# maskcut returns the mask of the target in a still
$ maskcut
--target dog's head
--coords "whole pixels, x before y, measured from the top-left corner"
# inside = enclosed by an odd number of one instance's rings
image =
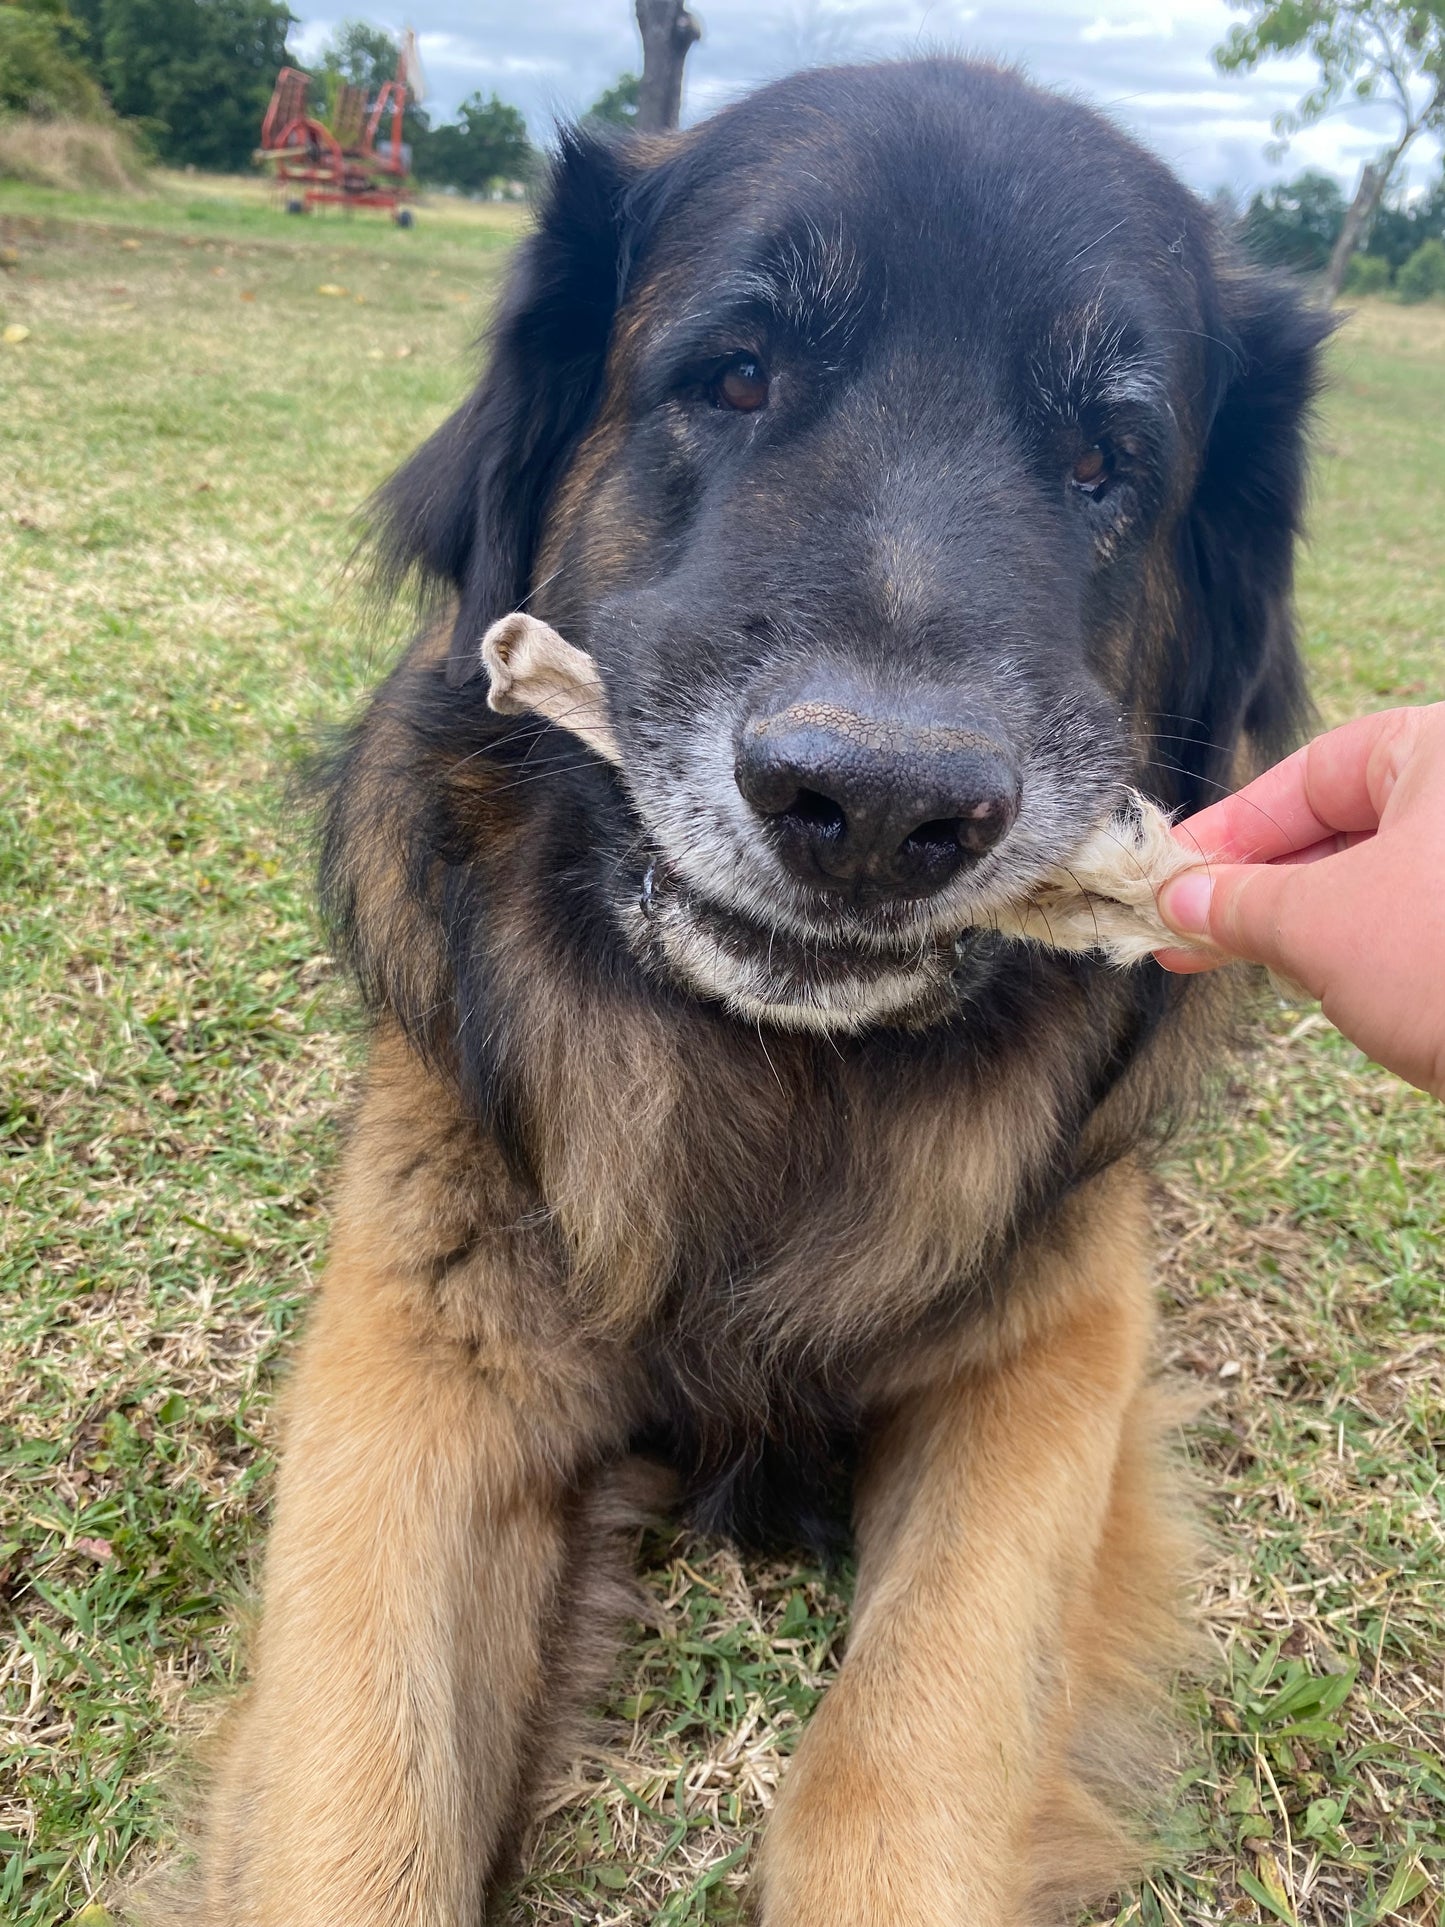
[[[595,853],[632,949],[693,989],[775,1022],[854,1027],[926,1008],[953,940],[1063,860],[1132,780],[1170,804],[1198,802],[1229,775],[1246,734],[1265,743],[1289,723],[1300,689],[1286,607],[1302,488],[1302,429],[1325,320],[1230,257],[1205,209],[1165,168],[1088,110],[987,67],[933,60],[794,76],[665,143],[571,134],[504,300],[483,385],[389,487],[391,560],[443,577],[458,598],[446,680],[460,700],[481,669],[479,639],[494,618],[523,603],[597,658],[608,693],[630,826],[625,845]]]

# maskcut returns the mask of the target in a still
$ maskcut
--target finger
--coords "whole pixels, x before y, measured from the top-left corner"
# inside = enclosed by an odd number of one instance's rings
[[[1265,863],[1344,833],[1365,833],[1375,830],[1399,769],[1418,730],[1424,710],[1396,709],[1357,719],[1313,740],[1239,791],[1175,827],[1176,838],[1206,857],[1229,863]]]
[[[1161,888],[1157,901],[1162,918],[1177,934],[1213,945],[1226,957],[1259,962],[1316,996],[1320,994],[1328,946],[1301,939],[1312,922],[1308,912],[1321,886],[1328,895],[1331,885],[1317,866],[1267,865],[1219,865],[1187,871]]]
[[[1208,953],[1194,949],[1178,949],[1164,948],[1151,953],[1155,960],[1162,968],[1174,974],[1196,974],[1213,970],[1233,961],[1222,954]]]
[[[1276,863],[1282,865],[1300,865],[1314,863],[1324,858],[1342,853],[1372,839],[1376,831],[1360,832],[1339,832],[1322,841],[1310,845],[1306,848],[1290,851],[1275,859]]]

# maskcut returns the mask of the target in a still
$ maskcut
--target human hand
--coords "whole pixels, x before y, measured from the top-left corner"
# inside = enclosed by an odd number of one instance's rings
[[[1164,968],[1187,973],[1240,958],[1264,964],[1320,999],[1326,1016],[1368,1055],[1423,1089],[1445,1098],[1445,702],[1426,707],[1394,709],[1357,719],[1312,741],[1237,793],[1177,826],[1174,834],[1208,861],[1163,885],[1157,900],[1163,920],[1178,934],[1213,945],[1218,957],[1168,950],[1155,953]]]

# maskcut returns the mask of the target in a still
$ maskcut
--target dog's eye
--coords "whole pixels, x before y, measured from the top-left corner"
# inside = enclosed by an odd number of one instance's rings
[[[1089,496],[1098,496],[1107,485],[1114,471],[1112,451],[1104,444],[1095,444],[1085,450],[1075,459],[1070,472],[1070,483],[1077,490]]]
[[[725,365],[714,383],[714,400],[719,407],[744,412],[756,412],[767,404],[769,396],[769,378],[762,364],[752,355],[738,355]]]

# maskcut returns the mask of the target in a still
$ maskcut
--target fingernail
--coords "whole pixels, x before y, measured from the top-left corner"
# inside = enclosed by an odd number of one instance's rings
[[[1160,912],[1165,922],[1178,933],[1193,936],[1202,936],[1208,933],[1212,880],[1207,871],[1199,869],[1187,872],[1164,886],[1158,898]]]

